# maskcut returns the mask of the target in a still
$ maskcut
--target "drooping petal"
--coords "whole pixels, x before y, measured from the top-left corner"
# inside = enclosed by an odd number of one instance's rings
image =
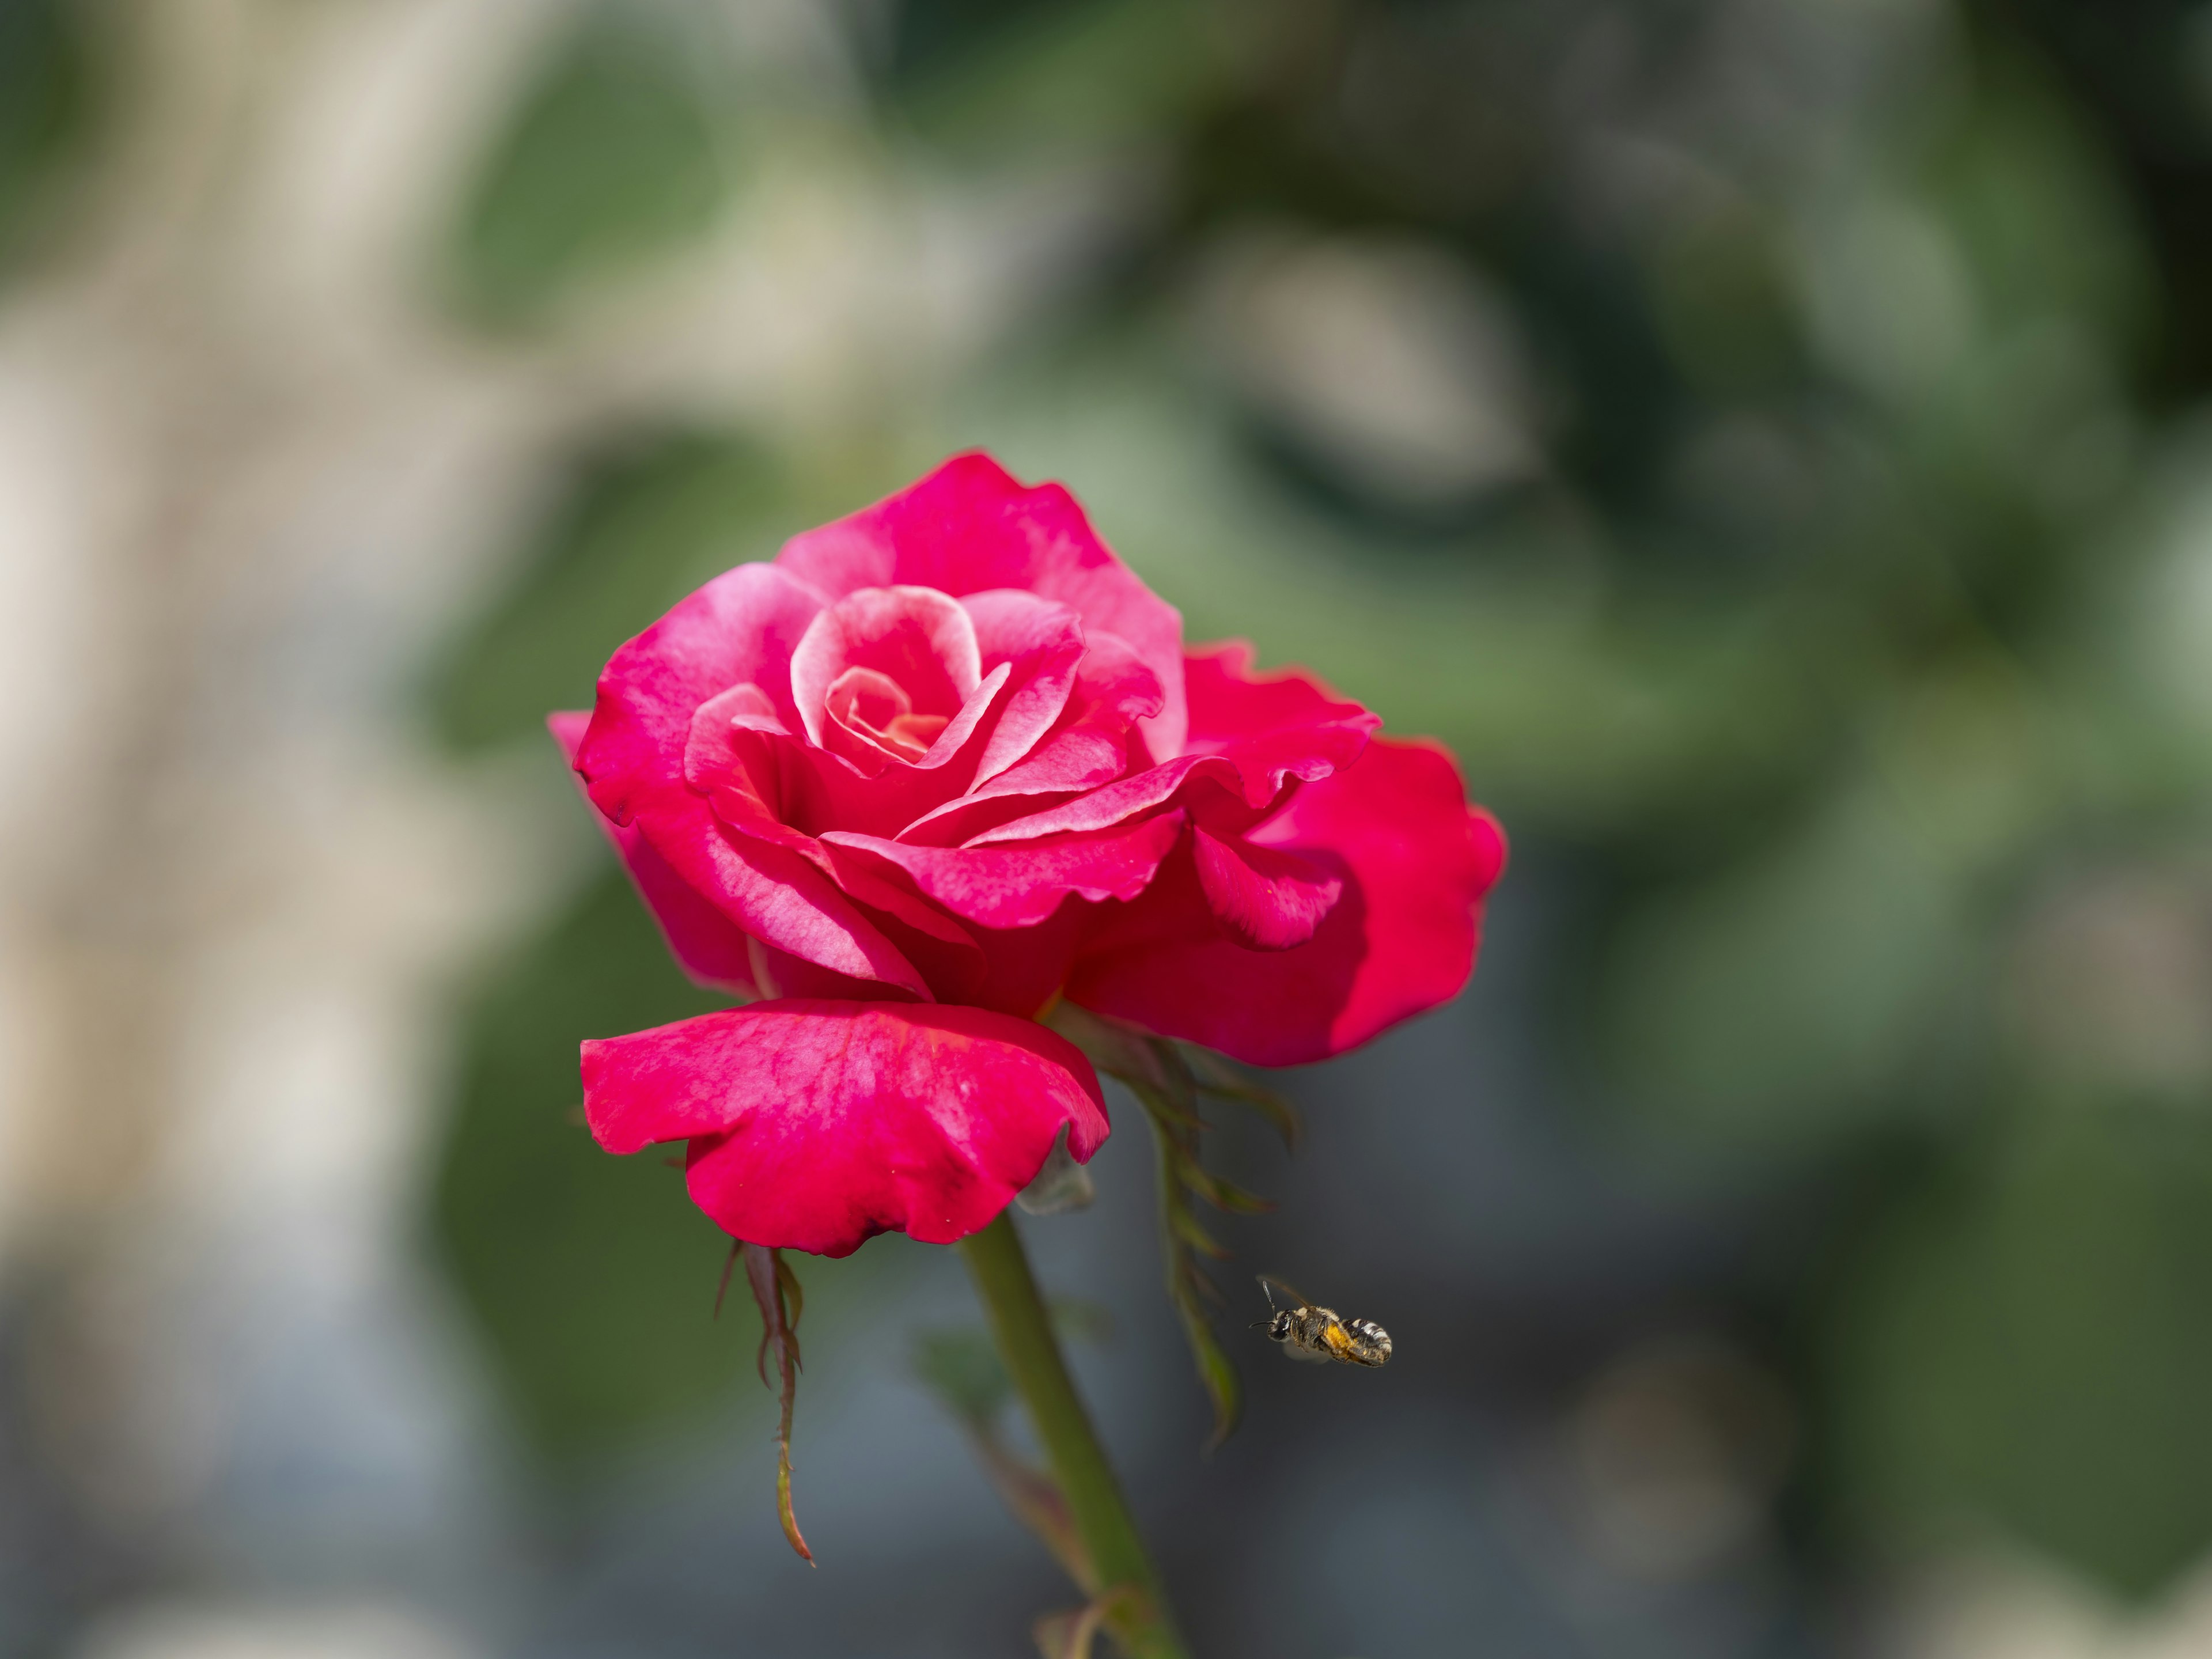
[[[1308,858],[1276,848],[1259,845],[1242,836],[1212,833],[1201,824],[1194,829],[1193,854],[1196,874],[1214,915],[1243,944],[1260,950],[1283,950],[1305,943],[1342,893],[1343,881]]]
[[[750,968],[747,936],[708,902],[681,879],[634,827],[618,827],[594,807],[591,814],[610,841],[684,971],[696,982],[750,997],[757,992]],[[567,711],[548,716],[547,726],[571,765],[591,716],[584,711]]]
[[[905,872],[921,892],[960,917],[985,927],[1006,930],[1033,926],[1051,915],[1071,893],[1092,901],[1133,899],[1142,892],[1179,836],[1183,817],[1172,811],[1109,833],[1011,848],[939,848],[833,830],[822,838],[828,845]]]
[[[903,1231],[923,1243],[951,1243],[987,1225],[1037,1172],[1064,1125],[1071,1154],[1086,1163],[1109,1131],[1103,1097],[1088,1061],[1066,1041],[1031,1022],[974,1007],[788,1000],[718,1012],[630,1036],[586,1042],[581,1052],[587,1121],[607,1151],[633,1152],[654,1141],[691,1139],[689,1182],[693,1199],[726,1232],[750,1243],[843,1256],[878,1231]]]
[[[1437,748],[1376,739],[1349,769],[1304,787],[1251,839],[1343,870],[1344,890],[1306,943],[1283,951],[1256,952],[1222,934],[1191,860],[1176,858],[1071,972],[1066,995],[1079,1005],[1261,1065],[1301,1064],[1343,1052],[1455,994],[1473,969],[1482,900],[1504,865],[1504,840],[1494,820],[1468,805],[1451,759]]]
[[[994,589],[1018,589],[1067,605],[1079,614],[1086,633],[1106,630],[1127,640],[1158,677],[1164,695],[1161,712],[1144,721],[1145,734],[1156,757],[1181,753],[1186,728],[1180,616],[1106,549],[1072,495],[1057,483],[1026,489],[986,455],[958,455],[909,488],[843,520],[793,538],[778,556],[778,563],[811,586],[836,598],[860,588],[913,583],[958,597]]]

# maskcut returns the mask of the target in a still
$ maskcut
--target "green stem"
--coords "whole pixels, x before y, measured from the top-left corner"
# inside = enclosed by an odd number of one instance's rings
[[[1030,1415],[1103,1590],[1132,1586],[1139,1592],[1109,1615],[1106,1626],[1128,1659],[1187,1659],[1187,1650],[1175,1629],[1160,1582],[1069,1373],[1009,1212],[960,1244],[987,1310],[1003,1361]]]

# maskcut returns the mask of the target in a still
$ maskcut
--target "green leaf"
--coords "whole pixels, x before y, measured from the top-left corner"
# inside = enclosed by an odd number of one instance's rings
[[[1207,1449],[1219,1445],[1234,1429],[1241,1412],[1241,1386],[1236,1370],[1213,1334],[1212,1309],[1224,1298],[1196,1261],[1193,1252],[1219,1261],[1231,1255],[1200,1225],[1190,1205],[1193,1194],[1229,1213],[1255,1213],[1272,1208],[1271,1203],[1206,1170],[1199,1155],[1206,1124],[1194,1108],[1202,1085],[1186,1047],[1062,1001],[1048,1011],[1043,1021],[1082,1049],[1095,1066],[1121,1081],[1143,1107],[1154,1132],[1158,1158],[1159,1219],[1168,1293],[1183,1328],[1200,1381],[1213,1407],[1214,1428]],[[1242,1098],[1237,1079],[1217,1060],[1210,1091]]]
[[[1304,1133],[1303,1121],[1295,1105],[1287,1098],[1250,1080],[1235,1070],[1222,1057],[1194,1043],[1180,1042],[1176,1047],[1193,1071],[1200,1093],[1233,1100],[1253,1109],[1272,1124],[1289,1152],[1296,1152]]]

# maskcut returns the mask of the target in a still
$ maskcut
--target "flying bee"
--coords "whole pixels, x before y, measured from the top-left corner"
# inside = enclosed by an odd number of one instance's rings
[[[1314,1304],[1281,1279],[1262,1274],[1259,1279],[1272,1311],[1271,1319],[1256,1323],[1294,1359],[1319,1363],[1334,1361],[1370,1367],[1383,1366],[1392,1356],[1392,1342],[1387,1332],[1370,1320],[1344,1320],[1333,1310]],[[1280,1290],[1290,1306],[1279,1308],[1274,1300],[1274,1292]]]

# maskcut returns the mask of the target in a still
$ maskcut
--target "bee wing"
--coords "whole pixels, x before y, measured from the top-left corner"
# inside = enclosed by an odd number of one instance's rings
[[[1294,1287],[1280,1278],[1271,1274],[1261,1273],[1256,1276],[1263,1287],[1268,1289],[1271,1304],[1280,1306],[1285,1305],[1293,1310],[1315,1305]],[[1279,1293],[1287,1300],[1285,1304],[1274,1304],[1274,1293]]]

